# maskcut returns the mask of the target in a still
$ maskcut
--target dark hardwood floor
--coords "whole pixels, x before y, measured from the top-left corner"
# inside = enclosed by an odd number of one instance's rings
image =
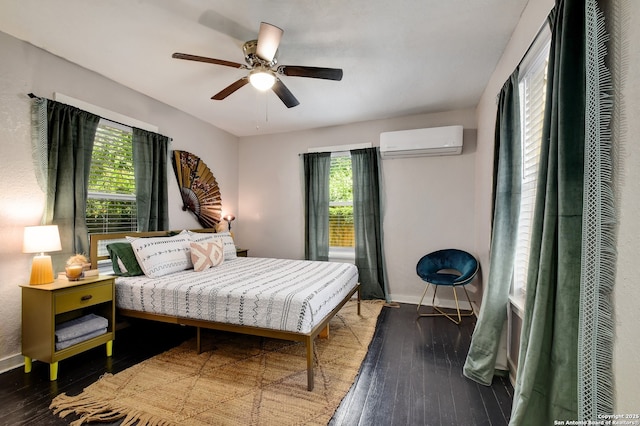
[[[49,382],[49,367],[47,363],[34,362],[31,373],[25,374],[22,367],[0,374],[0,425],[65,425],[78,418],[70,415],[64,420],[52,414],[48,407],[52,399],[61,392],[70,395],[77,395],[86,387],[97,380],[101,375],[108,372],[114,374],[144,360],[178,345],[195,334],[194,329],[168,324],[164,324],[146,321],[132,321],[128,327],[116,331],[116,339],[113,346],[113,357],[107,358],[105,354],[105,347],[101,346],[59,362],[58,381]]]
[[[513,389],[506,378],[497,378],[491,387],[482,386],[462,377],[462,368],[476,318],[466,318],[459,327],[444,318],[422,318],[416,321],[415,306],[401,304],[399,308],[385,307],[381,313],[374,338],[356,381],[331,420],[330,425],[507,425],[509,418]],[[191,328],[142,321],[118,331],[112,358],[107,359],[101,347],[60,362],[57,382],[48,381],[48,364],[34,362],[32,372],[26,375],[21,367],[0,375],[0,425],[64,425],[74,418],[63,420],[53,415],[48,408],[53,396],[63,392],[74,396],[106,372],[116,373],[172,347],[193,336],[195,332]]]
[[[463,318],[461,325],[456,325],[444,317],[416,319],[416,305],[401,304],[398,308],[384,308],[379,318],[377,329],[356,381],[336,412],[329,425],[411,425],[448,426],[507,425],[510,417],[513,389],[508,378],[495,378],[491,387],[482,386],[464,377],[462,371],[475,323],[476,317]]]

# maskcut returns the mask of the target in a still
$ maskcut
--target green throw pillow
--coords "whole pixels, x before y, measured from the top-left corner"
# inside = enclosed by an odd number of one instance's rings
[[[117,276],[134,276],[143,275],[143,272],[136,258],[130,243],[120,242],[116,243],[107,244],[107,249],[110,255],[114,272]]]

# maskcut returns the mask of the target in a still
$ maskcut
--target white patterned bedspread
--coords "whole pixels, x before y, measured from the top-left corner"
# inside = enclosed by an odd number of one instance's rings
[[[358,272],[354,264],[247,257],[239,257],[235,259],[225,260],[220,266],[200,272],[189,270],[156,278],[149,278],[145,276],[116,278],[116,302],[118,308],[172,316],[303,333],[307,333],[335,308],[358,283]]]

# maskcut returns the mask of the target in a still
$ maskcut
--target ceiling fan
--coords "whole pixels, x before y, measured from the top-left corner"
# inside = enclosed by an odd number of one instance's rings
[[[270,24],[261,22],[257,40],[250,40],[243,44],[243,51],[247,65],[229,61],[181,53],[173,53],[172,58],[204,62],[241,69],[250,70],[247,76],[242,77],[217,93],[211,99],[222,100],[247,84],[250,83],[259,90],[265,91],[271,89],[288,108],[298,106],[299,102],[277,75],[325,79],[330,80],[341,81],[343,73],[342,69],[317,67],[280,65],[276,68],[277,60],[276,56],[282,35],[284,30]]]

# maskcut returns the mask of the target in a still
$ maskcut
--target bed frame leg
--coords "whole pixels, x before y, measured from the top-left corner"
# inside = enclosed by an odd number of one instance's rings
[[[196,344],[197,354],[201,354],[202,353],[201,346],[201,329],[200,327],[196,327]]]
[[[312,391],[314,387],[314,373],[313,369],[314,365],[313,366],[314,360],[314,340],[312,336],[308,336],[306,340],[307,358],[307,377],[308,385],[307,387],[308,391]]]
[[[361,313],[361,287],[362,286],[358,285],[357,294],[357,313],[360,317]]]
[[[330,335],[330,328],[328,323],[325,328],[322,329],[318,336],[320,338],[325,339],[329,339]]]

